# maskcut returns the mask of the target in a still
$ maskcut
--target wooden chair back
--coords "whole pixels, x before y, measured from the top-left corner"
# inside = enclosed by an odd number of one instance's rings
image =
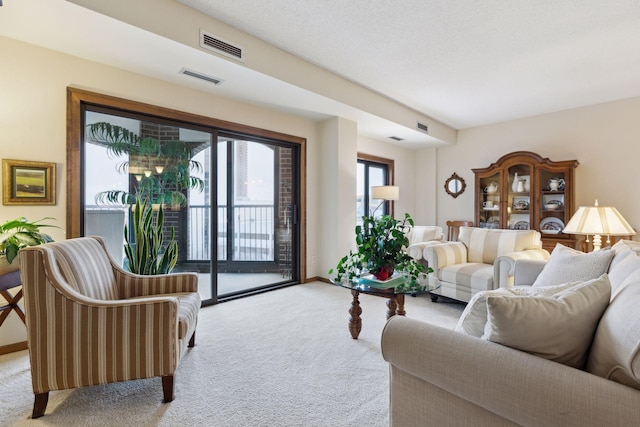
[[[466,226],[471,227],[474,225],[473,221],[460,220],[446,221],[447,229],[447,241],[458,241],[459,228],[462,226]]]

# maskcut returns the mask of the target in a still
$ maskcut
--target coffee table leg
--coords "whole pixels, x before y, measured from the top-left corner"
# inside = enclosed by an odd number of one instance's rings
[[[397,306],[396,297],[395,295],[388,298],[387,303],[386,303],[388,308],[387,313],[387,320],[396,314]]]
[[[359,291],[351,290],[353,297],[351,307],[349,311],[350,315],[349,324],[349,330],[353,339],[357,339],[361,330],[362,325],[362,321],[360,317],[362,310],[358,299]]]
[[[404,308],[405,299],[405,295],[403,294],[398,294],[394,297],[396,297],[397,308],[395,313],[398,315],[405,316],[406,312]]]

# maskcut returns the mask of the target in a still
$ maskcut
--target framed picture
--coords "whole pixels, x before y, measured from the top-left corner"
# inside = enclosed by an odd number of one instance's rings
[[[17,160],[3,159],[2,163],[3,171],[3,205],[56,205],[55,193],[56,185],[55,181],[56,177],[56,163]]]

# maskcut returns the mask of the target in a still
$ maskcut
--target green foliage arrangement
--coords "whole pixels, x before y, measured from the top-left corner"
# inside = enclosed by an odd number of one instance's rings
[[[7,221],[0,226],[0,257],[4,257],[10,265],[18,255],[18,252],[21,248],[29,246],[35,246],[53,241],[52,237],[45,233],[40,232],[40,227],[57,227],[53,225],[42,224],[41,221],[52,220],[54,218],[47,217],[30,223],[25,217],[22,217]]]
[[[171,226],[171,235],[165,251],[161,254],[164,238],[163,230],[164,222],[164,214],[161,204],[156,215],[153,214],[153,210],[146,198],[143,202],[138,198],[135,203],[132,219],[133,242],[129,240],[129,234],[127,226],[124,227],[125,247],[125,254],[129,271],[143,275],[169,274],[176,265],[178,258],[178,245],[174,238],[175,230]]]
[[[433,269],[427,269],[407,254],[406,249],[409,245],[407,233],[414,225],[413,219],[406,212],[403,220],[398,220],[386,214],[380,217],[364,216],[362,225],[357,225],[355,231],[356,236],[357,252],[351,251],[339,261],[335,269],[330,269],[329,274],[335,273],[335,280],[340,282],[346,279],[350,281],[367,273],[374,274],[380,280],[385,280],[391,276],[394,270],[406,275],[411,278],[410,285],[415,285]]]
[[[189,143],[182,141],[160,141],[154,138],[148,137],[143,138],[125,128],[105,122],[99,122],[87,126],[87,140],[107,148],[108,154],[116,157],[127,156],[128,160],[120,162],[117,167],[118,171],[122,173],[129,173],[132,165],[138,167],[143,166],[147,173],[140,172],[136,175],[140,179],[134,192],[119,190],[108,190],[99,193],[96,197],[97,203],[133,205],[137,198],[148,199],[153,204],[163,204],[185,206],[187,201],[184,191],[190,189],[203,190],[205,185],[202,179],[191,174],[192,171],[202,171],[202,164],[192,159],[192,151]]]

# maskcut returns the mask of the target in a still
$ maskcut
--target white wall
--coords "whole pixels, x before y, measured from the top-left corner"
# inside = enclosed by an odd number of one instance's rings
[[[608,205],[615,206],[633,227],[640,231],[640,204],[636,190],[640,181],[638,170],[640,155],[640,97],[517,120],[459,131],[457,145],[437,149],[438,180],[437,197],[437,223],[442,226],[449,219],[474,219],[474,176],[471,169],[486,167],[505,154],[520,150],[532,151],[556,161],[577,159],[580,163],[576,171],[576,206],[593,204],[594,199],[598,199],[601,206]],[[455,171],[466,180],[467,186],[465,193],[455,199],[444,192],[443,183]]]

